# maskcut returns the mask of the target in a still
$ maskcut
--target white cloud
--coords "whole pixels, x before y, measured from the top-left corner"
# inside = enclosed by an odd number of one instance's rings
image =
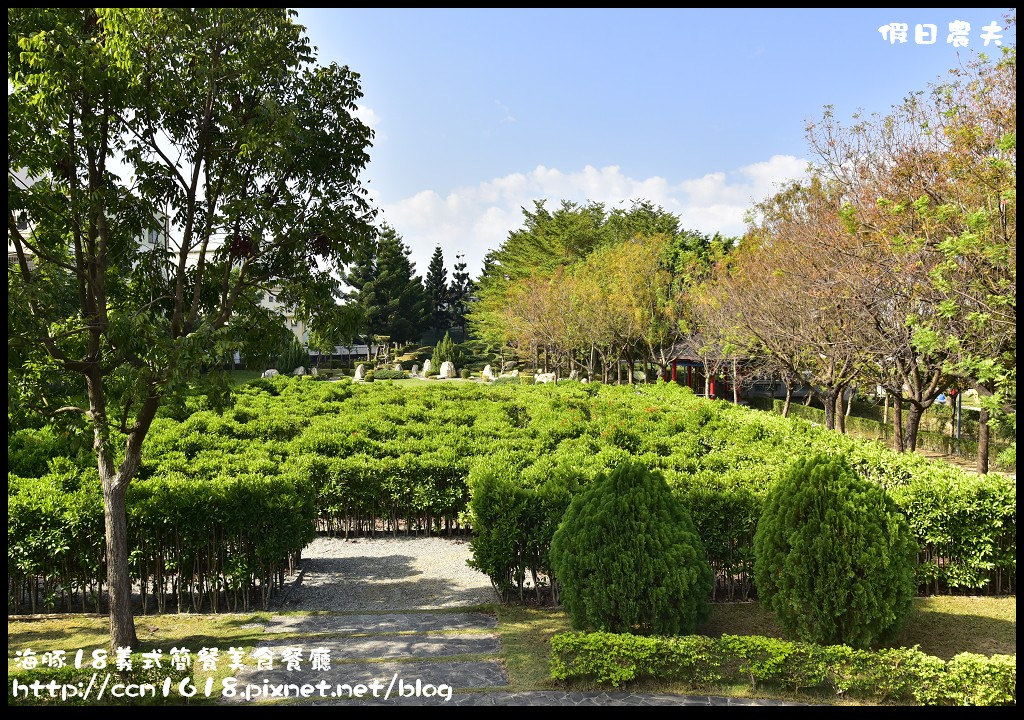
[[[457,253],[465,254],[469,271],[475,276],[479,271],[486,251],[499,247],[510,231],[522,226],[522,206],[532,210],[534,199],[548,198],[548,208],[554,209],[562,199],[584,202],[588,200],[603,202],[608,207],[628,207],[633,199],[647,199],[680,216],[682,227],[710,233],[741,234],[744,229],[744,215],[751,205],[769,195],[779,183],[802,176],[807,166],[806,160],[786,155],[776,155],[767,160],[728,171],[720,171],[674,182],[658,176],[638,180],[623,174],[618,166],[599,168],[591,166],[572,172],[540,166],[527,173],[514,173],[454,190],[443,196],[433,190],[424,190],[404,199],[382,205],[384,219],[398,230],[412,249],[418,272],[423,274],[435,245],[441,245],[449,269]]]
[[[387,136],[381,131],[379,127],[381,119],[377,112],[367,105],[356,104],[356,110],[351,114],[375,131],[375,141],[385,140]]]
[[[512,114],[510,108],[505,105],[499,100],[495,100],[495,103],[498,107],[503,117],[500,121],[500,124],[513,124],[517,122],[517,120]]]

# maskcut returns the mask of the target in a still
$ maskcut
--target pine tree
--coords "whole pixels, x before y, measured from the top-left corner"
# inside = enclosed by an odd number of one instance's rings
[[[431,330],[439,335],[443,331],[447,330],[450,320],[449,288],[447,280],[447,272],[445,267],[441,247],[437,246],[431,258],[424,284]]]
[[[409,257],[411,252],[394,229],[385,225],[381,230],[380,237],[369,255],[358,256],[345,281],[355,289],[351,296],[357,303],[365,319],[366,330],[372,335],[385,336],[392,342],[405,342],[417,339],[422,335],[426,321],[426,296],[420,277],[414,275],[414,267]]]
[[[475,288],[466,269],[467,265],[463,259],[465,255],[457,254],[456,258],[450,292],[449,291],[452,326],[460,328],[462,341],[466,340],[466,315],[470,298]]]

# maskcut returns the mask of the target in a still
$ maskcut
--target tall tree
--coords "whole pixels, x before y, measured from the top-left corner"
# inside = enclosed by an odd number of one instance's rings
[[[874,291],[862,301],[880,330],[876,344],[890,363],[875,363],[892,377],[893,395],[908,400],[910,408],[904,433],[906,446],[912,450],[921,414],[949,384],[970,385],[984,397],[977,468],[987,470],[986,422],[990,414],[1013,423],[1015,396],[1015,167],[1016,99],[1015,47],[1007,46],[999,63],[981,58],[953,71],[948,79],[925,92],[913,93],[887,114],[861,118],[853,126],[843,127],[829,112],[808,130],[813,149],[819,154],[821,170],[842,188],[845,197],[844,220],[859,241],[854,247],[857,260],[870,264]]]
[[[287,299],[298,300],[308,286],[329,281],[331,269],[351,259],[352,249],[373,236],[372,215],[358,177],[367,162],[372,131],[353,115],[360,92],[358,75],[344,66],[316,66],[312,48],[290,12],[278,9],[140,9],[22,8],[9,10],[8,93],[9,159],[8,228],[15,261],[9,272],[9,340],[23,360],[17,373],[28,382],[42,381],[52,369],[84,379],[87,402],[56,409],[83,415],[91,430],[103,493],[111,646],[137,646],[128,565],[125,494],[141,463],[142,446],[160,403],[180,392],[204,364],[215,365],[231,336],[229,325],[244,294],[274,284]],[[166,213],[172,232],[171,248],[150,250],[137,241],[144,231],[161,227],[156,216]],[[70,307],[59,300],[67,291],[74,299]],[[32,222],[18,223],[22,211]]]
[[[863,341],[868,321],[855,301],[864,277],[861,266],[852,263],[845,249],[850,237],[839,214],[839,202],[836,189],[814,176],[808,181],[791,183],[756,207],[756,214],[732,269],[739,281],[733,288],[745,292],[742,308],[732,310],[747,332],[752,334],[781,363],[791,362],[824,403],[826,428],[844,430],[844,414],[836,411],[836,406],[868,358],[868,349]],[[748,321],[742,321],[742,313],[751,313]]]
[[[466,270],[467,265],[462,254],[457,254],[453,270],[452,282],[449,289],[449,300],[452,325],[460,329],[462,342],[466,340],[467,328],[467,315],[476,287]]]
[[[418,339],[423,335],[427,322],[427,302],[421,279],[414,274],[414,268],[409,256],[411,252],[395,229],[386,224],[382,226],[379,239],[368,252],[361,254],[347,276],[347,282],[357,289],[349,296],[355,301],[364,320],[366,332],[396,344]]]
[[[448,328],[451,320],[450,295],[443,255],[441,247],[437,245],[430,261],[424,283],[430,328],[433,332],[439,335]]]

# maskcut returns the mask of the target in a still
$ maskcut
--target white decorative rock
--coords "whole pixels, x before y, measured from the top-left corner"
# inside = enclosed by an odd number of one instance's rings
[[[576,368],[572,369],[569,375],[569,379],[572,380],[577,380],[579,376],[578,370],[577,372]]]
[[[392,368],[396,371],[401,372],[404,370],[401,363],[395,363],[394,367]]]
[[[484,368],[482,372],[482,378],[488,381],[494,381],[495,377],[492,370],[491,365],[487,364]]]
[[[588,378],[583,378],[579,381],[583,384],[585,384],[589,382]]]
[[[423,371],[423,375],[426,376],[432,369],[432,363],[430,359],[428,359],[424,362]]]
[[[275,369],[267,369],[262,375],[263,378],[271,378],[276,377],[280,373]]]
[[[413,377],[417,375],[419,370],[419,366],[418,364],[414,364],[411,369],[410,373]]]
[[[519,373],[519,369],[513,369],[507,372],[503,372],[499,377],[518,377]]]
[[[516,364],[514,361],[504,362],[502,369],[503,373],[508,373],[516,369]]]
[[[304,366],[300,366],[296,368],[295,368],[292,373],[293,376],[302,376],[305,374],[305,370]]]
[[[534,384],[547,383],[554,383],[556,377],[555,373],[542,373],[534,375]]]
[[[456,376],[455,368],[453,363],[449,361],[444,361],[441,365],[439,372],[439,376],[442,378],[455,378]]]
[[[318,370],[316,367],[312,367],[309,373],[312,376],[318,376]]]
[[[365,368],[364,364],[359,364],[356,369],[354,379],[357,381],[363,380],[365,375]]]

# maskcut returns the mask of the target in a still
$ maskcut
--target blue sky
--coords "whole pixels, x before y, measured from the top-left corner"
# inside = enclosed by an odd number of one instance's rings
[[[858,110],[882,112],[982,50],[998,57],[999,48],[983,42],[984,25],[1004,25],[1005,9],[919,9],[807,10],[300,9],[298,15],[322,61],[346,64],[361,74],[364,95],[358,112],[377,132],[366,177],[382,216],[402,233],[422,274],[435,244],[441,244],[449,268],[457,252],[465,253],[471,272],[478,272],[483,255],[522,223],[520,207],[538,198],[604,201],[610,206],[644,196],[681,215],[683,226],[709,232],[741,233],[743,212],[777,183],[800,174],[810,157],[804,136],[805,124],[831,103],[842,120]],[[949,22],[970,22],[967,49],[947,42]],[[890,23],[908,23],[908,42],[891,44],[877,29]],[[931,45],[915,43],[915,24],[936,24],[937,40]],[[1015,35],[1004,31],[1002,43],[1015,42]]]

